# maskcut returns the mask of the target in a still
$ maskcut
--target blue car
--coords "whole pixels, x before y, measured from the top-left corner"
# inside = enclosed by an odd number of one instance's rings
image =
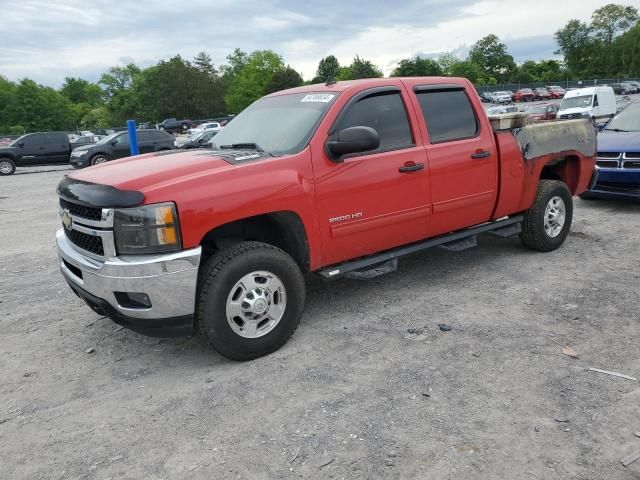
[[[634,102],[628,106],[608,123],[599,133],[597,139],[597,166],[599,167],[596,180],[590,189],[581,196],[585,198],[629,198],[640,199],[640,102]]]

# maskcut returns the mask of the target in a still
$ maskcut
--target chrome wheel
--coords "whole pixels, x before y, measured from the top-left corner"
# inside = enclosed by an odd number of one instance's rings
[[[565,223],[566,215],[566,206],[564,200],[558,196],[554,196],[549,201],[545,209],[544,224],[544,228],[546,233],[550,238],[554,238],[558,236],[562,230]]]
[[[96,156],[92,161],[92,165],[96,165],[101,164],[107,162],[107,158],[103,156]]]
[[[267,271],[256,271],[243,276],[233,287],[228,296],[226,306],[226,314],[228,323],[235,333],[244,338],[257,338],[265,335],[274,329],[283,317],[286,306],[286,292],[283,282],[274,274]]]
[[[6,175],[10,174],[13,170],[13,165],[8,161],[0,161],[0,173]]]

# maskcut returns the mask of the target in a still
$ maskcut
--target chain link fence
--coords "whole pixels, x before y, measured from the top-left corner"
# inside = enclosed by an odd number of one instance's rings
[[[628,81],[638,82],[638,79],[634,78],[610,78],[608,79],[574,80],[569,80],[569,79],[546,82],[522,83],[516,83],[492,85],[483,85],[485,86],[476,85],[477,90],[482,93],[489,93],[499,91],[516,91],[525,88],[545,88],[549,86],[559,86],[566,89],[577,88],[581,88],[601,85],[606,85]]]

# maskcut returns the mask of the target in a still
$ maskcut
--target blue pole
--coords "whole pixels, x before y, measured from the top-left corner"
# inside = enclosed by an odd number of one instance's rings
[[[128,132],[131,157],[139,154],[138,142],[137,135],[136,125],[135,120],[128,120],[127,123]]]

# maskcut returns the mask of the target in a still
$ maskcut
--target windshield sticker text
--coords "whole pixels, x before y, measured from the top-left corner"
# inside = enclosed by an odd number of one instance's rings
[[[300,102],[314,102],[327,103],[331,101],[335,96],[336,95],[330,94],[308,94],[300,100],[302,101]]]

